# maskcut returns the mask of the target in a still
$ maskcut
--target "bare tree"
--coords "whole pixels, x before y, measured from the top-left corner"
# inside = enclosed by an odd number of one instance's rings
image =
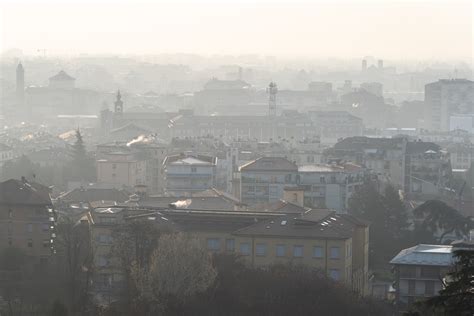
[[[150,265],[148,269],[135,265],[133,271],[134,280],[142,298],[155,303],[159,305],[166,300],[172,299],[176,301],[183,301],[198,293],[204,292],[207,289],[214,283],[217,273],[213,266],[211,256],[201,245],[198,240],[185,235],[181,233],[162,235],[158,242],[158,246],[151,256]]]
[[[84,223],[76,222],[69,218],[63,218],[59,223],[57,227],[57,249],[59,262],[62,269],[69,309],[74,312],[84,309],[89,304],[89,287],[92,270],[93,253],[91,245],[90,234],[88,226]]]

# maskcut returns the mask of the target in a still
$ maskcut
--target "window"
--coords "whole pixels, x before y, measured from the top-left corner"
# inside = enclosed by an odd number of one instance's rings
[[[33,231],[33,224],[29,223],[28,225],[27,223],[27,231],[28,233],[32,233]]]
[[[340,278],[340,273],[338,269],[330,269],[329,272],[330,278],[331,278],[336,281],[338,281]]]
[[[98,261],[98,265],[101,267],[103,267],[107,265],[107,258],[104,256],[99,256]]]
[[[401,266],[400,265],[399,270],[400,277],[405,278],[415,278],[416,276],[416,268],[412,266]]]
[[[12,246],[12,238],[8,238],[8,246]]]
[[[195,167],[191,167],[191,171],[192,173],[196,173],[197,172],[197,168]]]
[[[313,246],[313,257],[316,258],[323,258],[323,248],[319,246],[315,246],[314,248]]]
[[[112,164],[112,169],[114,169],[115,170],[117,166],[116,164]]]
[[[276,256],[278,257],[282,257],[286,256],[286,246],[284,245],[276,245]]]
[[[243,255],[250,255],[250,244],[248,243],[241,243],[240,246],[240,253]]]
[[[226,251],[229,252],[234,252],[235,250],[235,240],[233,239],[226,239]]]
[[[267,248],[266,244],[262,243],[257,243],[256,246],[256,255],[259,256],[265,256],[266,254],[266,246]]]
[[[437,267],[422,267],[421,270],[421,277],[424,278],[433,278],[438,280],[439,278],[440,273],[439,272],[439,268]]]
[[[340,257],[340,248],[338,247],[331,247],[330,250],[330,258],[333,259],[339,259]]]
[[[208,250],[213,251],[219,251],[220,249],[220,239],[216,238],[208,238],[207,241],[207,246]]]
[[[48,239],[44,239],[43,242],[43,247],[45,248],[49,248],[50,246],[50,240]]]
[[[111,243],[112,239],[110,235],[109,235],[102,234],[98,236],[98,239],[99,243],[103,244],[107,244]]]
[[[9,209],[8,214],[10,215],[8,215],[10,219],[13,218],[13,210],[11,209]]]
[[[32,239],[28,239],[27,244],[28,247],[32,248],[33,246],[33,240]]]
[[[50,224],[48,223],[43,223],[42,226],[42,231],[45,232],[49,231],[50,227]]]
[[[322,176],[320,178],[320,183],[325,183],[326,181],[325,182],[325,178],[326,177]]]
[[[434,292],[434,288],[435,282],[433,281],[425,281],[425,294],[429,295],[433,295],[435,294]]]
[[[303,246],[301,245],[295,245],[293,249],[293,257],[303,257]]]
[[[415,280],[409,280],[408,283],[408,294],[413,295],[415,294],[415,290],[416,282]]]

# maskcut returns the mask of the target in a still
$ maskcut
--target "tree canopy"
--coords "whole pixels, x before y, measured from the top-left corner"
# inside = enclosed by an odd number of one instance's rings
[[[369,263],[372,268],[385,266],[390,259],[401,249],[405,246],[408,240],[407,235],[409,226],[406,208],[401,199],[396,189],[392,186],[387,186],[381,194],[375,181],[368,181],[363,185],[356,189],[349,202],[349,212],[355,216],[370,221],[369,248]]]
[[[460,212],[441,201],[437,200],[428,200],[414,210],[414,214],[417,218],[421,219],[421,223],[416,226],[416,233],[420,236],[425,236],[425,238],[429,238],[432,240],[423,240],[423,242],[428,242],[443,243],[446,236],[450,234],[454,234],[458,240],[467,236],[468,236],[470,229],[474,228],[473,222],[471,218],[463,216]]]

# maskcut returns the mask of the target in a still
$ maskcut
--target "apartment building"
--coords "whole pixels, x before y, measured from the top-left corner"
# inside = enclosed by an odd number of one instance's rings
[[[110,185],[112,187],[119,189],[132,189],[138,185],[146,185],[146,160],[136,156],[135,154],[128,152],[123,152],[120,151],[116,152],[111,152],[103,155],[103,158],[96,161],[97,165],[97,182]]]
[[[427,128],[432,131],[450,131],[450,118],[457,115],[470,114],[474,113],[474,82],[466,79],[442,79],[435,82],[425,85],[425,116],[427,119]]]
[[[408,194],[418,194],[429,195],[438,194],[440,190],[444,189],[446,182],[450,179],[451,170],[449,159],[449,154],[442,150],[439,145],[431,142],[421,141],[409,141],[407,137],[389,138],[350,137],[340,141],[324,153],[325,161],[350,161],[370,169],[381,181],[389,182],[398,188],[403,190]]]
[[[358,186],[362,185],[367,173],[367,169],[352,163],[345,163],[335,164],[320,164],[306,165],[298,167],[298,173],[297,177],[298,187],[304,191],[304,205],[309,207],[324,208],[328,208],[343,212],[347,211],[349,199]]]
[[[24,179],[21,180],[11,179],[4,182],[0,183],[0,252],[10,247],[16,248],[20,250],[29,258],[29,262],[37,264],[45,264],[50,261],[53,250],[55,216],[53,212],[53,208],[49,193],[49,188],[34,182],[28,182]]]
[[[190,193],[195,192],[202,191],[213,188],[215,184],[217,158],[212,156],[188,154],[183,153],[177,155],[167,156],[163,162],[165,178],[165,190],[166,194],[174,196],[185,196]]]
[[[248,163],[239,168],[240,174],[240,199],[242,203],[249,204],[262,204],[275,202],[283,197],[284,188],[288,186],[295,186],[297,177],[298,169],[296,164],[282,157],[262,157]]]
[[[451,176],[452,171],[448,153],[442,151],[439,145],[429,142],[424,142],[418,141],[416,142],[408,142],[406,146],[405,161],[405,181],[404,190],[406,193],[430,195],[435,195],[439,193],[440,188],[444,188]]]
[[[324,161],[329,162],[334,160],[345,161],[349,161],[365,167],[369,169],[381,179],[389,182],[398,187],[403,188],[404,184],[405,168],[404,170],[406,143],[409,141],[405,138],[381,138],[359,137],[348,137],[338,142],[331,148],[326,151]]]
[[[469,169],[474,161],[474,144],[470,143],[453,143],[448,145],[446,149],[449,153],[451,166],[454,171],[454,169],[461,170],[465,170]]]
[[[147,194],[161,194],[164,190],[164,185],[163,181],[164,177],[164,172],[162,163],[168,154],[168,148],[153,137],[145,136],[141,135],[134,139],[129,138],[129,141],[125,141],[104,143],[97,146],[96,154],[98,159],[110,160],[110,154],[117,153],[128,153],[130,158],[141,162],[139,163],[145,167],[144,183],[139,183],[147,186]]]

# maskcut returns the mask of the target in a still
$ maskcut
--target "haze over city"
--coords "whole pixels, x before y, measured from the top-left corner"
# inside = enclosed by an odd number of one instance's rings
[[[75,55],[79,53],[142,54],[177,53],[210,54],[259,54],[275,56],[325,58],[329,57],[350,58],[374,55],[397,60],[416,59],[432,59],[472,61],[472,1],[459,0],[447,1],[351,1],[347,0],[283,1],[260,0],[256,1],[104,1],[7,1],[0,5],[2,36],[1,49],[20,48],[26,53],[35,54],[38,49],[45,50],[51,54]]]

